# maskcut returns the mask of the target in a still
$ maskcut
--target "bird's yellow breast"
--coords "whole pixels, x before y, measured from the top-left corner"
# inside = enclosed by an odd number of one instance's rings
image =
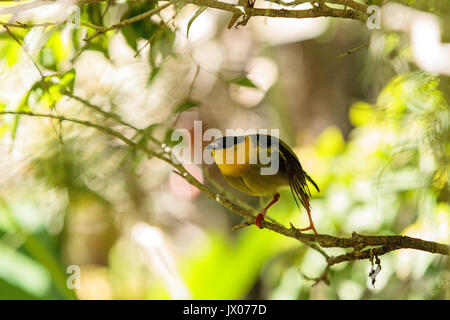
[[[286,174],[285,170],[279,169],[275,174],[267,175],[263,174],[262,169],[270,167],[272,159],[271,158],[272,152],[278,152],[277,156],[282,156],[278,148],[274,148],[266,145],[261,146],[258,140],[245,135],[245,139],[237,139],[232,143],[226,143],[225,140],[217,145],[211,151],[217,166],[227,181],[235,188],[245,193],[256,196],[263,196],[277,193],[278,189],[289,184],[289,178]]]
[[[217,165],[223,174],[231,176],[240,176],[252,168],[250,167],[256,164],[252,164],[250,160],[253,156],[251,155],[256,148],[253,145],[247,137],[244,142],[235,145],[231,147],[211,151]]]

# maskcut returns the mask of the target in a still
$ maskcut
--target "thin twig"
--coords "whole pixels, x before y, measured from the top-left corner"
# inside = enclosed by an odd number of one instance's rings
[[[362,44],[336,57],[336,59],[340,59],[357,51],[361,49],[366,46],[368,46],[370,41],[367,41]]]
[[[19,39],[15,36],[13,32],[11,32],[8,26],[4,25],[3,26],[8,34],[14,41],[18,43],[18,44],[23,50],[23,51],[27,56],[33,64],[36,69],[39,73],[42,79],[44,79],[45,78],[43,73],[28,51],[22,44]]]

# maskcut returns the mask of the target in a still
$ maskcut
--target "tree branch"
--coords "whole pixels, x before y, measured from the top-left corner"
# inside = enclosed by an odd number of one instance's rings
[[[314,280],[316,284],[321,281],[329,283],[327,276],[331,266],[342,262],[368,259],[372,260],[374,255],[377,257],[392,251],[402,249],[413,249],[427,252],[435,254],[450,255],[450,246],[445,244],[420,239],[407,236],[396,235],[382,236],[373,236],[363,235],[353,232],[351,237],[345,238],[337,237],[325,234],[308,234],[299,232],[292,224],[289,229],[277,223],[263,220],[260,225],[265,228],[280,234],[297,240],[307,245],[322,254],[327,262],[326,267],[318,278],[304,277],[310,280]],[[234,213],[244,218],[245,222],[237,226],[237,229],[251,225],[255,223],[255,217],[252,211],[244,209],[211,190],[201,183],[186,170],[183,165],[172,160],[169,156],[170,150],[163,150],[159,152],[151,150],[145,145],[133,141],[119,132],[107,127],[85,120],[70,118],[63,116],[22,111],[0,111],[0,115],[23,115],[35,117],[53,118],[58,120],[71,122],[97,129],[102,132],[119,139],[129,146],[140,150],[149,156],[158,158],[173,166],[181,177],[204,193],[209,198],[217,202]],[[330,256],[321,248],[327,248],[330,247],[343,248],[345,249],[352,248],[353,251],[337,256]],[[105,112],[100,110],[100,112],[97,107],[92,109],[106,115]],[[116,115],[112,119],[117,121]],[[128,127],[133,128],[133,126],[127,124]],[[162,144],[158,143],[160,149]],[[85,100],[80,101],[86,104]],[[154,137],[152,141],[157,141]]]
[[[336,9],[323,5],[312,8],[314,9],[297,10],[260,8],[254,8],[246,7],[244,12],[242,8],[236,5],[222,2],[215,0],[179,0],[188,3],[194,4],[200,6],[204,6],[230,12],[236,14],[252,16],[274,17],[289,18],[304,18],[327,17],[345,18],[357,20],[364,22],[367,20],[367,15],[365,11],[364,12],[353,10]],[[332,1],[328,1],[326,2],[332,3]]]
[[[85,38],[84,41],[89,41],[98,36],[111,30],[118,29],[125,26],[147,18],[175,3],[188,3],[220,10],[239,15],[244,15],[248,17],[260,16],[267,17],[294,18],[298,19],[303,18],[331,17],[358,20],[364,22],[367,20],[367,6],[352,0],[337,0],[315,1],[298,0],[291,2],[287,2],[283,0],[267,0],[267,1],[276,3],[287,6],[294,6],[306,2],[314,4],[312,9],[297,10],[291,9],[251,8],[223,2],[215,0],[171,0],[160,6],[131,18],[124,20],[117,24],[106,27],[94,25],[88,23],[82,22],[81,25],[97,30],[94,34]],[[40,26],[45,27],[65,23],[66,21],[60,22],[50,22],[34,24],[28,24],[17,22],[0,22],[1,25],[17,28],[30,28]],[[108,0],[83,0],[78,2],[81,5],[89,3],[100,3]],[[345,8],[331,8],[326,3],[343,6]],[[15,10],[27,5],[20,5],[11,7],[6,9],[11,10]],[[43,2],[39,5],[48,5],[52,2]],[[157,1],[155,0],[141,0],[144,1]]]

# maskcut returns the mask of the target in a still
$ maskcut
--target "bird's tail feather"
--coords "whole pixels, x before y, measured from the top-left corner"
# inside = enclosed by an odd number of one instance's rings
[[[298,176],[293,176],[291,177],[289,182],[291,190],[294,196],[294,200],[299,208],[298,200],[308,212],[309,213],[311,209],[310,203],[310,199],[311,195],[309,188],[306,182],[305,176],[301,175],[296,175]]]
[[[289,184],[295,200],[296,204],[300,208],[298,201],[304,206],[306,210],[310,213],[310,200],[311,194],[307,182],[308,181],[315,187],[318,192],[320,191],[318,186],[312,179],[303,169],[298,159],[293,151],[285,144],[281,141],[280,145],[280,149],[281,155],[284,159],[286,164],[287,173],[289,178]]]

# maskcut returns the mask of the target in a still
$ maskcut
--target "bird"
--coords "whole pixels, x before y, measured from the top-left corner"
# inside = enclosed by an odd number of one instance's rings
[[[311,226],[297,230],[304,231],[311,230],[317,234],[311,215],[311,207],[310,202],[311,194],[307,182],[311,183],[319,193],[319,187],[303,169],[298,158],[292,149],[283,141],[275,136],[264,134],[250,134],[238,136],[224,136],[216,139],[205,147],[210,151],[216,165],[227,182],[236,189],[244,193],[254,196],[265,196],[272,195],[272,199],[266,207],[260,211],[255,220],[255,225],[262,230],[261,223],[266,215],[268,209],[280,199],[279,189],[289,186],[297,206],[300,210],[299,202],[304,206]],[[271,168],[276,169],[270,174],[265,173]]]

